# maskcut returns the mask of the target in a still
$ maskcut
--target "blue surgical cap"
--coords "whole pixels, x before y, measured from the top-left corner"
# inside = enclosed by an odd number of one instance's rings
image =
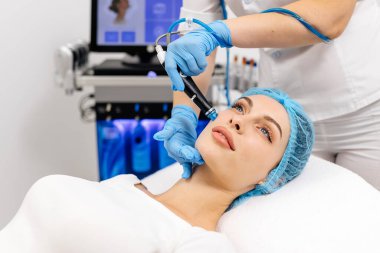
[[[262,184],[258,184],[254,189],[239,196],[231,204],[230,209],[240,204],[251,197],[272,193],[299,175],[305,166],[310,156],[314,142],[314,131],[313,124],[302,108],[298,103],[287,96],[287,94],[280,90],[268,88],[252,88],[241,95],[244,97],[255,95],[264,95],[272,98],[279,102],[287,111],[290,123],[290,135],[286,149],[282,158],[278,165],[270,171],[265,180]]]

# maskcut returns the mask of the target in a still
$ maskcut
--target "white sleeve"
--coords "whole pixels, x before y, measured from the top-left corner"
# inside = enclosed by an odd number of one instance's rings
[[[199,19],[204,22],[207,23],[220,19],[224,18],[223,17],[219,0],[204,0],[200,1],[188,0],[183,0],[183,5],[181,9],[181,17],[191,17]]]
[[[220,1],[216,0],[204,0],[200,1],[188,0],[183,0],[183,5],[181,9],[180,16],[181,18],[185,17],[190,17],[198,19],[205,23],[209,23],[219,19],[222,19],[223,17],[220,4]]]
[[[232,244],[226,236],[220,233],[203,231],[203,232],[192,233],[185,236],[177,246],[174,251],[176,253],[191,253],[195,252],[200,253],[234,253],[236,252]]]

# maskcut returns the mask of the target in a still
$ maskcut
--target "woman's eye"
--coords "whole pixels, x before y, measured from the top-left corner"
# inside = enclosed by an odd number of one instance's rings
[[[272,143],[272,139],[269,131],[267,128],[260,128],[260,131],[265,135],[268,140]]]
[[[243,106],[241,104],[237,103],[236,103],[231,107],[238,111],[242,113],[244,112]]]

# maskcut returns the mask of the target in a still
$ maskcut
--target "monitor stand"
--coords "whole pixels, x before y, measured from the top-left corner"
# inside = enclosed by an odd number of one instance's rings
[[[141,65],[143,68],[143,66],[160,65],[156,53],[143,53],[145,54],[134,55],[134,56],[127,54],[126,55],[122,60],[122,63],[126,65]]]
[[[96,66],[94,66],[93,71],[94,75],[107,76],[121,76],[125,75],[132,76],[130,75],[143,76],[149,76],[151,77],[157,75],[159,76],[166,75],[166,71],[160,64],[155,54],[151,54],[152,57],[146,58],[141,61],[141,57],[137,56],[132,56],[127,54],[124,58],[118,59],[106,60],[100,64]]]

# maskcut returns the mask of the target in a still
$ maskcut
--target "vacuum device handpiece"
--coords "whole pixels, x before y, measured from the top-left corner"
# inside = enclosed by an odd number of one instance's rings
[[[200,109],[209,119],[214,120],[217,116],[215,108],[214,108],[209,104],[207,100],[203,95],[202,93],[196,85],[192,78],[188,76],[184,76],[179,72],[181,76],[185,86],[184,91],[187,95]]]
[[[206,117],[213,121],[216,119],[217,115],[215,108],[213,108],[199,89],[192,78],[190,76],[186,76],[182,74],[179,68],[178,67],[178,71],[183,81],[185,86],[184,91],[187,96],[200,108],[201,112],[205,114]],[[165,52],[159,44],[156,48],[158,58],[162,66],[165,67]]]

